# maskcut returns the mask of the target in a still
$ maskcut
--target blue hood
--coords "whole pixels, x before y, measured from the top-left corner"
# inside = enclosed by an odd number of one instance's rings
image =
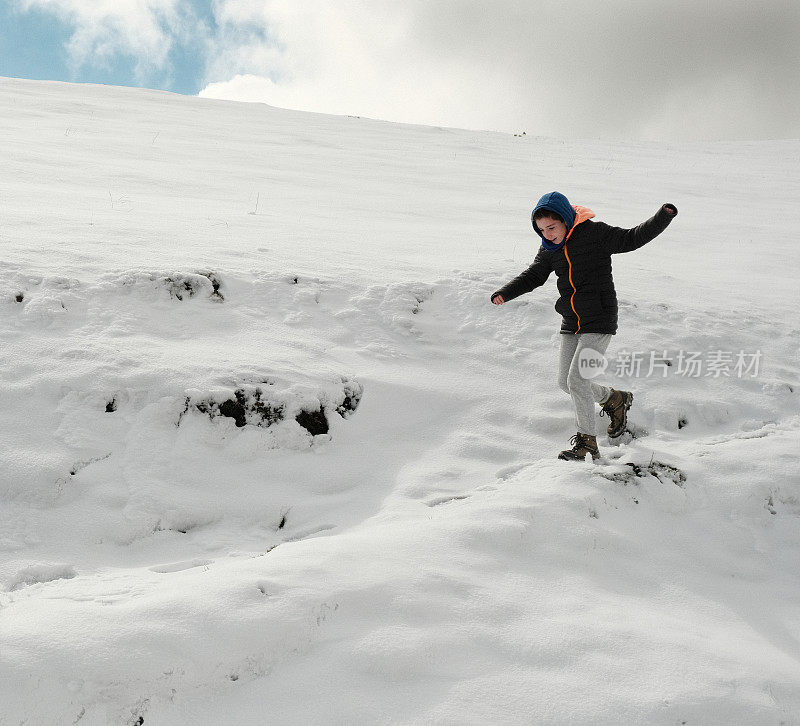
[[[564,245],[564,241],[556,245],[544,239],[533,218],[536,212],[542,208],[555,213],[564,220],[568,231],[572,229],[575,223],[576,213],[569,201],[564,195],[556,191],[541,196],[531,215],[531,219],[533,227],[536,232],[542,239],[542,245],[548,250],[553,251],[561,249]]]

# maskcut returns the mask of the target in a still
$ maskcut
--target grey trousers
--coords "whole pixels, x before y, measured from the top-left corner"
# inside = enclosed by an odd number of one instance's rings
[[[612,389],[592,382],[592,374],[598,370],[581,363],[581,359],[585,361],[587,353],[584,349],[589,348],[601,355],[605,354],[612,337],[612,334],[586,333],[577,334],[560,334],[561,342],[558,382],[561,389],[571,396],[575,411],[576,429],[579,433],[596,436],[595,419],[595,402],[603,404],[608,398]]]

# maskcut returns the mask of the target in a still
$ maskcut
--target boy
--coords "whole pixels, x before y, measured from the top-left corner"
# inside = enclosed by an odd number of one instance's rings
[[[617,329],[618,306],[612,275],[611,255],[638,249],[664,231],[678,212],[674,204],[664,204],[654,216],[633,229],[623,229],[590,220],[596,216],[589,208],[571,205],[563,193],[551,192],[540,199],[532,213],[533,228],[542,239],[542,244],[531,266],[491,296],[492,304],[501,305],[544,284],[551,272],[556,271],[559,297],[554,309],[562,315],[559,385],[573,400],[578,433],[569,440],[574,448],[560,452],[558,459],[583,460],[588,452],[596,460],[599,456],[595,432],[594,403],[599,402],[610,420],[607,432],[611,439],[624,433],[627,423],[627,412],[633,401],[632,393],[599,385],[582,376],[577,362],[583,350],[592,349],[589,355],[603,355]]]

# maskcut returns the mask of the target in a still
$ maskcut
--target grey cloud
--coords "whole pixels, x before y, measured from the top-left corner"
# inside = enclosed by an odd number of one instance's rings
[[[24,0],[26,7],[42,7],[70,18],[77,26],[72,55],[82,64],[103,49],[133,56],[145,70],[164,66],[172,42],[203,51],[206,81],[228,81],[239,73],[272,79],[268,93],[297,107],[414,122],[573,137],[688,139],[800,137],[800,1],[770,0],[760,4],[738,0],[569,0],[562,2],[535,0],[407,0],[403,3],[386,0],[308,0],[301,8],[269,0],[216,0],[210,5],[183,0],[156,0],[112,10],[75,0]],[[338,29],[358,50],[352,54],[336,43]],[[213,12],[215,23],[206,23],[204,12]]]
[[[420,5],[410,32],[427,53],[431,63],[460,64],[472,75],[474,88],[496,106],[493,89],[482,82],[482,76],[506,75],[519,109],[547,134],[635,137],[658,116],[673,115],[669,123],[675,136],[692,136],[692,129],[682,128],[681,107],[692,103],[691,118],[706,114],[711,130],[717,117],[730,136],[730,109],[739,110],[738,135],[748,137],[800,136],[797,113],[800,90],[800,4],[796,2],[749,3],[735,2],[686,2],[679,0],[634,3],[618,1],[609,3],[583,2],[560,3],[505,3],[439,2]]]

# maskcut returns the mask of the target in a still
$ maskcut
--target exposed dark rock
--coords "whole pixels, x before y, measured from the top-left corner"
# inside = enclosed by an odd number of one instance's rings
[[[193,297],[195,293],[194,287],[188,279],[181,277],[174,278],[172,277],[168,277],[164,279],[165,285],[171,297],[183,301],[185,297],[188,298]]]
[[[224,301],[224,296],[220,291],[221,283],[217,276],[212,272],[201,272],[199,274],[207,278],[211,282],[213,290],[211,297],[219,300],[220,301]]]
[[[343,379],[344,389],[345,396],[341,404],[338,405],[336,409],[337,413],[344,418],[346,418],[355,411],[359,404],[363,393],[363,387],[355,381],[347,379]]]
[[[301,411],[294,419],[313,436],[329,433],[329,426],[326,415],[322,409],[315,411]]]
[[[633,462],[626,462],[626,466],[630,467],[630,471],[626,472],[607,474],[602,474],[605,478],[625,484],[637,484],[637,479],[645,478],[651,475],[655,477],[664,484],[668,482],[680,487],[683,487],[686,480],[685,474],[677,468],[659,461],[651,460],[647,465],[643,465]]]
[[[247,422],[247,411],[245,406],[246,400],[242,391],[238,390],[235,393],[235,399],[229,399],[223,402],[218,405],[219,414],[226,417],[233,418],[237,427],[244,427]]]
[[[234,398],[219,402],[211,400],[199,401],[194,404],[197,410],[208,415],[211,419],[222,416],[234,419],[236,427],[242,428],[249,423],[266,428],[284,419],[284,406],[271,404],[263,400],[263,391],[258,387],[254,391],[248,392],[243,389],[237,389],[234,393]],[[187,412],[191,401],[187,399],[187,406],[180,418]]]
[[[214,272],[200,272],[195,274],[189,274],[185,275],[181,274],[161,278],[161,283],[165,286],[171,297],[180,301],[191,298],[202,291],[207,289],[207,285],[198,278],[205,278],[211,283],[212,291],[209,297],[213,300],[223,301],[224,297],[220,291],[221,287],[221,282]]]
[[[284,419],[284,408],[282,405],[274,406],[262,400],[262,392],[260,388],[256,388],[253,395],[252,412],[262,420],[258,425],[267,427]]]
[[[663,482],[666,480],[670,481],[678,486],[683,487],[686,480],[685,474],[676,467],[656,461],[652,461],[648,467],[648,471]]]
[[[188,413],[191,402],[191,398],[187,396],[185,399],[185,404],[184,408],[180,414],[175,425],[179,427],[182,420],[184,416]]]
[[[177,426],[192,407],[212,420],[221,416],[233,419],[237,428],[251,425],[267,428],[288,418],[287,407],[293,414],[298,409],[285,399],[293,394],[283,391],[275,391],[273,381],[266,380],[259,386],[246,385],[235,390],[232,397],[222,400],[213,396],[201,399],[190,397],[186,398],[184,407],[178,418]],[[342,377],[338,389],[320,389],[318,401],[305,399],[304,407],[293,418],[313,436],[328,433],[330,428],[328,416],[334,411],[344,418],[348,418],[358,407],[363,394],[363,387],[357,381]]]

